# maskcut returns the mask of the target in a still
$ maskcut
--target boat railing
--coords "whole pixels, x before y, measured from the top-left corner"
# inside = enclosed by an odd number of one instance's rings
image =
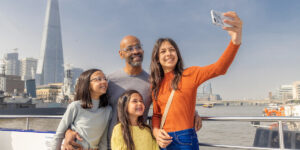
[[[258,147],[239,146],[226,145],[216,144],[203,143],[199,143],[199,146],[217,147],[222,148],[246,149],[265,150],[283,150],[285,149],[284,145],[283,128],[283,122],[300,122],[300,117],[285,117],[281,116],[279,117],[275,116],[273,117],[201,117],[203,121],[228,121],[247,122],[277,122],[278,124],[279,142],[279,149],[274,148]]]
[[[225,145],[217,144],[203,143],[199,143],[199,146],[214,147],[222,148],[237,149],[245,149],[266,150],[283,150],[285,149],[284,145],[283,130],[283,122],[300,122],[300,117],[282,117],[284,116],[276,117],[226,117],[216,117],[210,116],[212,117],[201,117],[203,121],[227,121],[248,122],[276,122],[278,123],[279,143],[279,149],[274,148],[258,147],[241,146]],[[0,119],[8,119],[21,118],[25,118],[26,120],[26,129],[29,130],[30,118],[37,118],[54,119],[58,119],[62,118],[62,115],[12,115],[0,115]],[[147,117],[149,118],[147,119],[151,121],[151,117]]]
[[[25,117],[26,121],[26,128],[24,129],[29,130],[29,126],[30,122],[29,119],[32,118],[38,118],[53,119],[61,119],[63,115],[0,115],[0,119],[24,119]]]

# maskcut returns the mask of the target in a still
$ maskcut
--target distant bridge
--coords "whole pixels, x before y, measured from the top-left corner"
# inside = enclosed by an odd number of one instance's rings
[[[219,100],[215,101],[199,100],[197,98],[196,104],[199,105],[213,105],[211,106],[218,105],[222,105],[226,106],[233,105],[241,105],[239,106],[246,105],[265,105],[271,103],[281,103],[281,101],[267,100]]]

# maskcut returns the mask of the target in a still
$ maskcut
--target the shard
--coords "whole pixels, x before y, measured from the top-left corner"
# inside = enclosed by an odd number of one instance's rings
[[[63,63],[64,65],[63,52],[62,42],[61,27],[60,20],[59,7],[58,0],[48,0],[47,4],[46,15],[43,34],[41,46],[41,51],[40,58],[38,63],[37,74],[36,78],[39,85],[42,85],[50,83],[54,83],[63,82],[64,74],[64,68]]]

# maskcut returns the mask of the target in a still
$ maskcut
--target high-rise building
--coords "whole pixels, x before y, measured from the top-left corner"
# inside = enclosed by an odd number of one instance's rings
[[[1,74],[0,74],[0,91],[4,91],[5,93],[6,89],[6,80],[5,75]]]
[[[36,88],[35,79],[29,79],[25,81],[25,85],[26,89],[25,87],[27,95],[32,97],[35,98],[36,96]]]
[[[38,63],[37,74],[36,78],[38,83],[38,85],[46,85],[49,83],[54,83],[63,82],[64,74],[64,65],[63,67],[64,62],[63,55],[62,38],[61,31],[60,18],[58,0],[48,0],[46,12],[46,16],[45,21],[43,34],[41,47],[41,51],[40,58]]]
[[[21,79],[25,81],[29,79],[34,79],[35,77],[35,75],[37,67],[37,59],[31,58],[25,58],[20,61],[21,62],[20,65],[21,63],[20,71]]]
[[[20,66],[20,63],[18,59],[18,54],[17,52],[14,52],[10,53],[6,53],[4,57],[5,69],[6,76],[7,75],[20,75],[20,68],[19,70]]]
[[[273,95],[272,92],[269,92],[268,97],[269,100],[272,100],[273,99]]]
[[[293,86],[291,85],[281,85],[279,89],[278,95],[279,93],[279,99],[281,100],[285,100],[292,99],[293,97],[293,91],[292,93],[293,89]]]
[[[210,82],[206,83],[205,83],[200,86],[197,90],[197,99],[200,100],[213,101],[218,100],[222,100],[221,96],[218,94],[213,94],[212,90],[212,86]]]
[[[299,100],[300,98],[300,81],[295,81],[293,84],[293,99],[295,99]]]
[[[200,86],[197,90],[197,94],[208,95],[212,94],[212,87],[210,82],[206,83],[205,83]]]
[[[75,87],[76,83],[76,82],[80,75],[84,70],[80,68],[72,68],[72,82]]]

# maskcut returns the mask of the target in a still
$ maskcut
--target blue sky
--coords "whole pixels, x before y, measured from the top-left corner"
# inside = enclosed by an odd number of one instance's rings
[[[300,1],[294,0],[285,1],[281,0],[192,0],[188,1],[178,0],[111,0],[107,1],[97,0],[60,0],[60,9],[64,56],[65,62],[86,69],[95,67],[100,68],[106,73],[110,73],[124,66],[124,60],[120,59],[118,55],[119,43],[123,36],[130,34],[139,37],[144,47],[145,55],[143,66],[145,70],[149,71],[150,57],[155,40],[160,37],[172,37],[178,44],[183,56],[185,67],[194,66],[204,66],[215,62],[223,52],[230,40],[229,35],[219,27],[215,26],[211,23],[210,10],[227,11],[232,10],[237,12],[244,23],[242,45],[235,60],[226,75],[210,80],[214,93],[219,93],[224,99],[241,98],[262,98],[267,97],[269,91],[273,91],[282,84],[290,84],[294,81],[300,80],[300,7]],[[47,0],[0,0],[0,56],[14,48],[18,48],[20,57],[39,57],[46,6]]]

